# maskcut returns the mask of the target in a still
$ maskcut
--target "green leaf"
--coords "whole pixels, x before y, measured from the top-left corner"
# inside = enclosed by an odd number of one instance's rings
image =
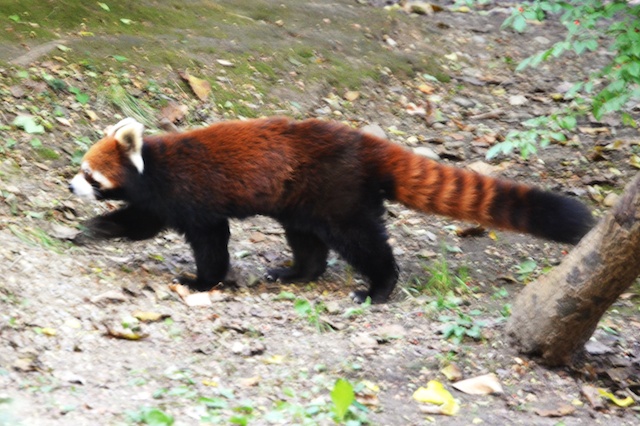
[[[128,61],[128,58],[125,57],[120,55],[115,55],[111,56],[117,61],[119,62],[123,62]]]
[[[104,3],[98,2],[98,5],[104,10],[109,12],[110,10],[109,6],[108,5]]]
[[[352,385],[346,380],[341,378],[337,380],[331,393],[331,398],[334,404],[334,411],[339,421],[343,420],[350,406],[355,399],[355,394]]]
[[[126,25],[130,25],[134,22],[130,19],[125,18],[121,18],[120,21],[121,22]]]
[[[525,17],[522,15],[516,15],[513,20],[512,26],[516,32],[522,33],[525,29],[527,24],[526,21]]]
[[[33,117],[24,115],[18,115],[14,120],[12,124],[17,127],[22,129],[26,132],[30,134],[44,134],[45,132],[43,125],[38,125]]]
[[[174,421],[173,417],[156,408],[150,408],[144,411],[143,418],[143,422],[150,426],[169,426],[173,425]]]
[[[38,138],[34,138],[30,140],[30,145],[35,148],[39,148],[42,147],[42,143],[40,139]]]
[[[17,23],[20,22],[20,18],[19,15],[10,15],[8,18],[13,21]]]
[[[84,105],[85,104],[90,100],[90,96],[88,94],[81,92],[79,88],[73,87],[68,87],[70,88],[68,90],[72,93],[76,95],[76,100],[80,103]]]

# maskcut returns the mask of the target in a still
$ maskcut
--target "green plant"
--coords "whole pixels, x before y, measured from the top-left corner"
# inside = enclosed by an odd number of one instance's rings
[[[144,407],[139,410],[135,412],[131,412],[127,413],[129,420],[135,423],[148,425],[153,426],[169,426],[174,424],[174,418],[160,409],[152,407]]]
[[[371,297],[366,297],[365,302],[355,307],[351,307],[346,310],[343,315],[344,316],[348,318],[351,318],[362,315],[371,305]]]
[[[474,319],[473,316],[479,315],[479,311],[473,311],[468,314],[458,311],[455,316],[447,315],[441,316],[437,319],[441,322],[446,323],[442,331],[442,333],[445,339],[449,339],[458,344],[462,342],[466,336],[476,340],[480,340],[482,337],[482,333],[481,329],[485,325],[484,321]]]
[[[294,309],[298,315],[304,318],[320,332],[328,331],[332,328],[321,319],[321,314],[326,311],[326,307],[321,302],[313,304],[306,299],[299,298],[294,301]]]
[[[495,145],[487,154],[488,158],[501,153],[508,154],[517,148],[524,159],[536,152],[538,147],[544,147],[554,140],[561,141],[566,140],[563,131],[572,131],[576,126],[576,118],[589,112],[598,120],[608,113],[619,113],[624,124],[634,127],[638,124],[625,109],[628,103],[640,97],[640,4],[619,0],[605,2],[598,0],[538,0],[521,3],[503,23],[503,27],[510,27],[519,32],[525,31],[529,21],[542,21],[552,16],[557,16],[566,29],[566,37],[549,48],[523,60],[516,69],[535,68],[543,62],[570,52],[581,55],[588,51],[595,51],[604,41],[612,54],[610,62],[589,76],[587,80],[577,82],[564,96],[564,100],[571,100],[573,105],[550,116],[537,118],[523,123],[529,130],[509,132],[505,141]],[[468,5],[482,2],[466,1]]]
[[[419,293],[425,293],[440,296],[456,292],[465,294],[468,290],[468,284],[470,280],[467,266],[459,267],[454,273],[445,256],[441,255],[439,259],[435,261],[429,266],[424,266],[425,271],[431,275],[425,284],[416,278],[415,283],[410,289]]]
[[[538,266],[536,262],[531,259],[527,259],[519,264],[515,267],[518,280],[524,283],[528,283],[531,279],[533,274]]]

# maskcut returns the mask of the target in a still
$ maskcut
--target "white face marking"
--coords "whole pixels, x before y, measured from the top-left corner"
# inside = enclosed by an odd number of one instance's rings
[[[97,171],[92,171],[91,174],[92,178],[98,183],[100,184],[100,189],[110,189],[114,187],[113,183],[101,173]]]
[[[95,199],[94,189],[88,181],[84,177],[83,173],[79,173],[70,181],[70,187],[73,193],[78,196],[82,198],[89,199]]]
[[[99,189],[112,189],[115,185],[101,173],[97,171],[92,171],[87,162],[83,162],[81,166],[81,172],[76,175],[70,182],[70,187],[73,193],[81,198],[92,199],[96,199],[94,186],[87,180],[87,176],[90,176],[90,179],[99,185]]]

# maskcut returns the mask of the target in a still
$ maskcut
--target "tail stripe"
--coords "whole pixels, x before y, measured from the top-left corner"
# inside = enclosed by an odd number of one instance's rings
[[[478,174],[474,172],[445,165],[410,152],[401,147],[366,135],[363,139],[366,157],[377,175],[391,181],[394,187],[388,192],[389,198],[400,202],[413,209],[427,213],[435,213],[458,219],[477,222],[483,225],[524,232],[561,242],[576,243],[593,225],[593,218],[589,210],[580,202],[572,198],[540,190],[529,186]]]

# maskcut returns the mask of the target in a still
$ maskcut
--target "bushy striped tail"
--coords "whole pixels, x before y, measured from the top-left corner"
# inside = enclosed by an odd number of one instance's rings
[[[470,171],[445,165],[411,152],[399,146],[386,144],[385,149],[377,149],[378,153],[385,153],[378,158],[378,172],[391,183],[392,192],[389,197],[415,210],[447,216],[456,219],[476,222],[482,225],[526,233],[556,241],[575,244],[590,230],[594,223],[593,217],[589,210],[578,200],[510,181],[497,179]]]

